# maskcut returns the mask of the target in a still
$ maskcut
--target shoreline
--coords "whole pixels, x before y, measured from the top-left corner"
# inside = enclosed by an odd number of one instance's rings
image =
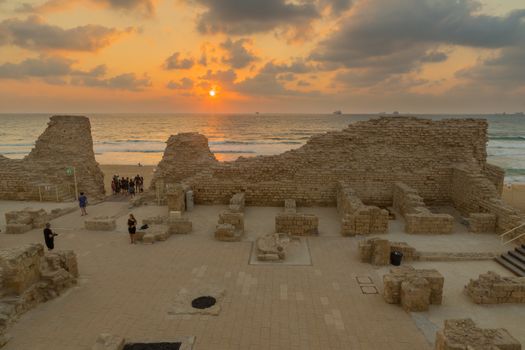
[[[158,167],[151,165],[145,165],[141,166],[135,165],[103,164],[98,164],[104,174],[104,182],[107,195],[111,195],[111,181],[114,174],[127,177],[133,177],[139,174],[144,177],[144,189],[150,188],[149,187],[154,174],[154,170]],[[502,198],[507,204],[511,205],[525,214],[525,183],[512,183],[510,184],[505,184],[503,189]]]

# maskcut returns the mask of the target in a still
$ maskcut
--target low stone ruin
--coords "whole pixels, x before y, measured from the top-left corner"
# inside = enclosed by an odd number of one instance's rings
[[[168,232],[171,236],[171,234],[189,234],[192,230],[192,223],[187,217],[183,216],[181,212],[175,211],[171,211],[168,220]]]
[[[401,213],[405,220],[405,232],[416,234],[442,234],[453,233],[454,218],[448,214],[436,214],[431,212],[425,205],[422,197],[419,195],[417,190],[412,188],[401,182],[397,182],[394,186],[393,195],[393,207]]]
[[[507,330],[502,328],[496,329],[485,329],[477,327],[472,319],[453,319],[444,321],[444,329],[440,330],[436,333],[435,350],[488,350],[521,350],[522,348],[518,340],[511,336]]]
[[[390,265],[390,254],[393,252],[399,252],[403,253],[403,260],[408,261],[418,260],[419,256],[415,248],[410,246],[404,242],[391,242],[385,239],[374,238],[365,240],[359,242],[358,247],[360,258],[362,262],[377,265]]]
[[[290,236],[286,234],[278,233],[271,233],[258,237],[255,242],[255,246],[257,251],[257,259],[261,261],[284,261],[286,257],[286,249],[290,242]]]
[[[275,232],[285,233],[291,235],[301,236],[312,235],[318,235],[319,218],[314,214],[298,213],[296,207],[295,200],[286,199],[285,202],[285,207],[284,212],[277,214],[275,218]]]
[[[470,214],[467,220],[468,222],[468,231],[475,233],[482,233],[495,232],[496,228],[496,215],[491,213],[470,213]]]
[[[101,216],[99,217],[95,217],[87,219],[85,219],[85,227],[87,230],[96,231],[112,231],[116,230],[116,218],[114,217],[105,216]]]
[[[465,287],[464,292],[477,304],[490,304],[513,303],[525,303],[525,277],[503,277],[494,272],[490,271],[485,274],[481,274],[477,280],[471,279],[470,281]]]
[[[341,235],[346,236],[365,235],[375,233],[388,233],[388,228],[389,214],[387,210],[374,206],[365,205],[356,194],[354,190],[340,180],[337,185],[337,208],[342,220],[341,231]]]
[[[6,225],[6,229],[5,233],[10,234],[19,234],[27,232],[35,228],[43,228],[47,222],[76,210],[78,210],[74,207],[71,208],[57,208],[48,213],[43,209],[38,210],[27,208],[20,211],[13,211],[5,213]]]
[[[221,212],[219,215],[218,225],[216,227],[215,238],[221,241],[240,241],[244,234],[244,220],[245,194],[243,193],[238,193],[231,197],[229,209]]]
[[[136,240],[140,241],[146,244],[152,244],[158,241],[166,241],[170,234],[167,225],[154,225],[149,226],[146,230],[140,230],[136,232],[135,236]]]
[[[78,270],[76,257],[73,251],[60,251],[45,253],[42,244],[29,244],[21,247],[0,249],[0,343],[6,343],[5,331],[20,315],[39,304],[55,298],[77,282]]]
[[[385,301],[390,304],[401,304],[404,310],[411,312],[416,312],[429,310],[429,304],[438,305],[442,304],[444,278],[436,269],[415,269],[409,265],[401,267],[391,268],[390,273],[383,275],[383,296]]]

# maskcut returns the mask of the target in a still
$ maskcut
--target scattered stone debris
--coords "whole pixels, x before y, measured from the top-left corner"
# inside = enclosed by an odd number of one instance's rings
[[[391,268],[390,273],[383,275],[383,296],[385,301],[390,304],[401,304],[406,311],[413,312],[424,311],[428,310],[430,304],[439,305],[442,303],[444,278],[436,269],[419,269],[417,270],[410,266],[401,267]]]
[[[79,275],[76,257],[73,251],[60,251],[44,253],[44,247],[40,244],[30,244],[19,247],[0,249],[0,338],[6,340],[5,331],[20,315],[39,304],[55,298],[61,294],[64,290],[76,284]]]
[[[521,350],[522,348],[520,344],[507,330],[502,328],[496,329],[488,329],[478,328],[472,319],[452,319],[444,321],[444,329],[438,331],[436,335],[435,350],[516,350]]]
[[[490,304],[513,303],[525,303],[525,277],[503,277],[494,272],[490,271],[484,274],[481,274],[477,280],[471,279],[470,281],[465,287],[464,292],[477,304]]]

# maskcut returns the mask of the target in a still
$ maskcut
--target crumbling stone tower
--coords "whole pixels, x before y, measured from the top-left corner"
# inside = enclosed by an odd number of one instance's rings
[[[95,157],[89,119],[82,116],[52,116],[44,133],[37,140],[35,146],[27,157],[21,160],[12,160],[0,155],[0,199],[25,200],[37,200],[62,201],[74,198],[74,177],[72,173],[68,173],[67,169],[75,169],[78,191],[85,192],[91,199],[102,199],[105,195],[103,176]]]

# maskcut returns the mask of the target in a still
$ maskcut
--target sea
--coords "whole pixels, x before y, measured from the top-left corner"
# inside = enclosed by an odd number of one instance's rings
[[[157,165],[161,159],[169,136],[182,132],[198,132],[208,136],[210,149],[220,161],[230,161],[242,157],[277,154],[300,147],[313,135],[345,128],[348,124],[377,117],[377,115],[315,114],[91,114],[90,118],[96,158],[100,164],[145,165]],[[505,169],[507,183],[518,182],[525,182],[525,116],[518,114],[508,115],[416,115],[419,117],[437,120],[449,118],[483,118],[489,121],[488,161]],[[29,153],[38,136],[45,130],[50,114],[0,114],[0,153],[8,158],[21,159]]]

